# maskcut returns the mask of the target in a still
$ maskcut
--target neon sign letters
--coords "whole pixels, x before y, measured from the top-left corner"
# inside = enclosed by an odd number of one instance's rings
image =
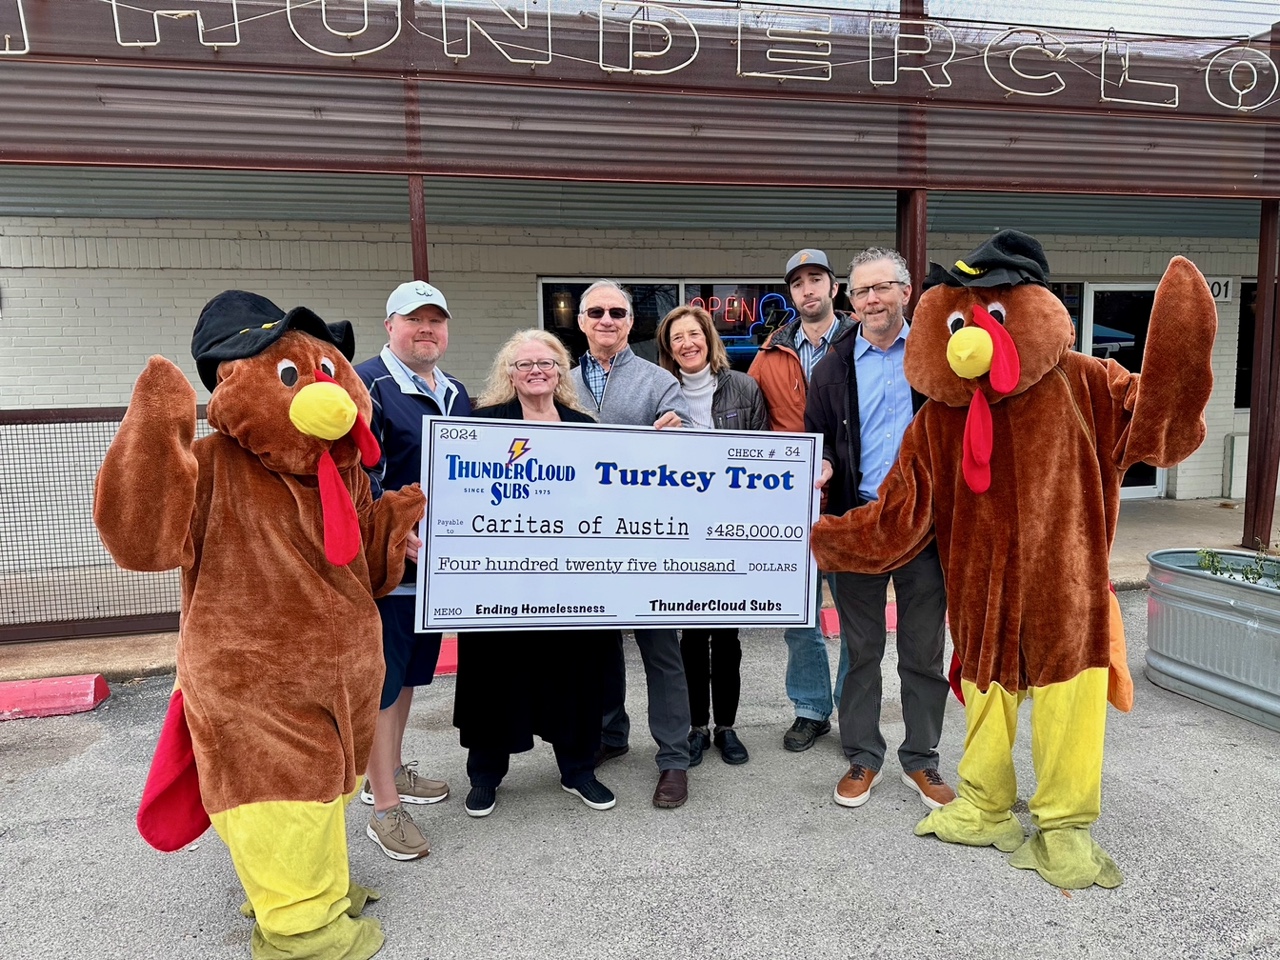
[[[1266,49],[1240,42],[1201,40],[1198,55],[1159,64],[1142,57],[1141,39],[1120,40],[1116,33],[1074,32],[1068,41],[1046,29],[1021,26],[952,24],[930,19],[894,19],[854,11],[818,10],[745,2],[730,6],[638,0],[279,0],[275,5],[237,0],[110,0],[92,7],[103,11],[103,42],[134,50],[199,46],[213,51],[245,49],[244,36],[283,20],[296,42],[317,56],[355,60],[389,49],[413,33],[447,61],[460,64],[483,50],[525,70],[560,62],[591,64],[607,76],[668,77],[694,67],[714,42],[721,59],[732,44],[736,76],[794,84],[853,83],[865,91],[889,91],[911,80],[932,90],[973,89],[953,82],[952,71],[968,69],[1011,97],[1045,99],[1069,93],[1101,103],[1178,110],[1186,91],[1168,78],[1170,69],[1203,74],[1204,95],[1218,108],[1239,113],[1256,112],[1280,100],[1280,67]],[[59,23],[58,18],[27,16],[33,0],[0,0],[0,58],[51,52],[32,39],[30,23]],[[584,51],[584,17],[590,39],[598,49]]]
[[[784,296],[774,291],[759,297],[743,297],[731,295],[723,298],[714,296],[692,298],[689,302],[691,306],[705,309],[719,326],[730,326],[745,325],[749,334],[756,334],[767,324],[773,327],[784,326],[797,318],[792,306]],[[770,323],[776,316],[777,311],[783,311],[780,321]]]

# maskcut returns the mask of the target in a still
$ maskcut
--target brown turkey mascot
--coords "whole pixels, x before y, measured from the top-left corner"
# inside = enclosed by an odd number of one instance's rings
[[[1041,244],[1018,231],[1002,231],[948,270],[934,263],[906,338],[905,374],[912,387],[929,398],[907,429],[898,461],[881,486],[878,500],[837,517],[823,517],[813,529],[812,548],[821,570],[873,573],[892,571],[917,553],[935,533],[948,591],[948,613],[955,651],[952,681],[965,705],[967,726],[957,799],[926,816],[914,832],[952,842],[1012,851],[1011,865],[1031,869],[1062,888],[1117,887],[1123,876],[1089,831],[1099,815],[1107,699],[1124,710],[1133,702],[1117,602],[1109,589],[1108,560],[1117,520],[1121,477],[1133,463],[1172,467],[1195,451],[1205,436],[1204,412],[1212,387],[1211,356],[1216,327],[1215,303],[1201,274],[1182,256],[1171,260],[1155,296],[1141,375],[1072,350],[1075,337],[1069,314],[1048,288],[1049,269]],[[1033,700],[1031,749],[1037,784],[1028,806],[1037,830],[1028,839],[1011,811],[1018,794],[1012,755],[1019,704]]]
[[[152,357],[135,385],[129,408],[96,480],[94,517],[103,542],[121,567],[149,572],[181,568],[182,600],[175,689],[137,818],[142,837],[160,850],[178,850],[212,824],[225,842],[248,899],[245,912],[256,917],[251,946],[254,958],[370,958],[384,943],[378,921],[358,915],[372,892],[349,881],[344,806],[368,763],[383,674],[380,621],[373,597],[390,591],[401,579],[409,534],[423,511],[424,497],[415,486],[373,500],[362,463],[377,463],[380,450],[368,427],[370,397],[349,362],[355,348],[350,323],[327,324],[305,307],[285,312],[258,294],[228,290],[205,305],[193,334],[193,352],[202,381],[213,392],[206,411],[213,433],[196,441],[196,394],[183,373],[165,357]]]

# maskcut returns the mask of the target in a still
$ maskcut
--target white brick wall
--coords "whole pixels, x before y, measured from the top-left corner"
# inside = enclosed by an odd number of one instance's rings
[[[374,354],[384,341],[380,317],[388,291],[411,273],[411,254],[406,224],[343,224],[222,221],[0,218],[0,408],[123,405],[147,356],[159,352],[178,362],[198,385],[190,350],[190,335],[200,307],[218,291],[237,286],[266,295],[285,308],[305,303],[327,320],[349,319],[356,327],[358,359]],[[445,291],[455,318],[445,368],[478,388],[498,344],[514,329],[537,324],[537,281],[540,276],[614,276],[712,279],[777,275],[788,256],[802,246],[821,246],[839,263],[868,243],[893,244],[891,234],[734,230],[723,231],[473,227],[429,228],[432,280]],[[1256,243],[1236,240],[1050,236],[1044,239],[1055,280],[1157,281],[1171,254],[1184,253],[1208,275],[1251,277],[1256,271]],[[1216,388],[1208,413],[1209,437],[1200,451],[1169,476],[1169,492],[1183,499],[1222,495],[1225,434],[1248,429],[1232,405],[1239,303],[1220,305],[1220,330],[1214,353]],[[929,247],[939,259],[962,255],[982,239],[976,235],[934,234]]]

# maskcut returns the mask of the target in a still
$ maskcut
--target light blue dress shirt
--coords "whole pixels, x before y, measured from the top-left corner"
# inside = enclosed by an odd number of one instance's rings
[[[904,322],[902,330],[886,352],[873,345],[858,332],[854,350],[860,424],[861,449],[859,494],[868,501],[877,500],[879,487],[896,460],[905,431],[913,416],[911,389],[905,377],[903,363],[909,325]]]

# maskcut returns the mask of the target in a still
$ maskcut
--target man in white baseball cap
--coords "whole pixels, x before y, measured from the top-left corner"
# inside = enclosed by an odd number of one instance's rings
[[[372,430],[382,446],[383,459],[370,475],[374,496],[421,480],[421,433],[423,416],[469,416],[472,408],[464,385],[437,367],[448,346],[449,309],[442,291],[423,280],[399,284],[387,299],[385,325],[389,339],[379,355],[356,366],[357,373],[368,388],[373,401]],[[386,675],[368,768],[360,798],[375,809],[365,833],[391,858],[408,861],[428,855],[429,844],[403,804],[432,804],[448,797],[448,784],[420,776],[400,753],[415,686],[431,684],[441,645],[440,633],[414,633],[416,564],[406,563],[405,579],[391,594],[376,601],[382,618]],[[411,551],[416,559],[416,538],[411,538]]]
[[[451,319],[444,296],[439,289],[424,281],[410,281],[401,284],[392,292],[387,301],[386,312],[388,318],[396,315],[409,316],[422,306],[435,306],[440,308],[446,320]]]

